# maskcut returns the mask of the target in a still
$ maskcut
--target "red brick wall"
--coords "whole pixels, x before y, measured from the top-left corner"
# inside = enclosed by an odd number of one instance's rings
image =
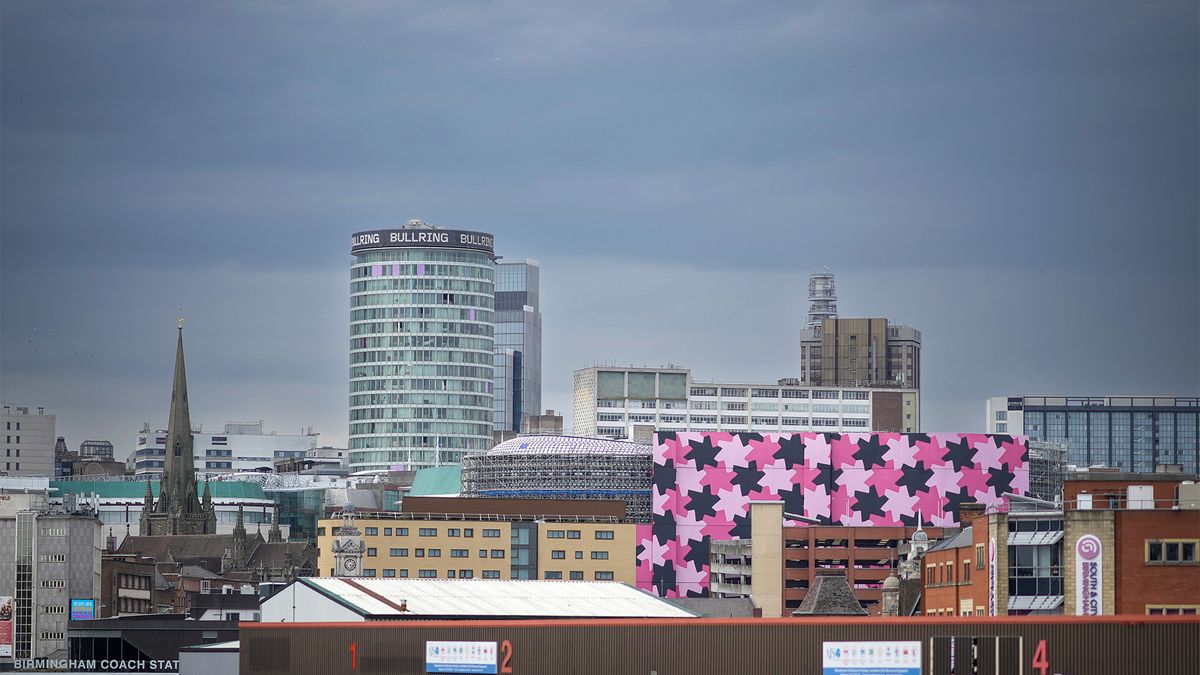
[[[1146,565],[1145,542],[1149,539],[1200,539],[1200,512],[1163,510],[1147,511],[1118,511],[1116,522],[1116,612],[1120,614],[1145,614],[1147,604],[1168,605],[1200,605],[1200,565]]]
[[[854,543],[859,539],[871,541],[883,539],[892,540],[899,544],[910,540],[915,527],[889,527],[807,526],[784,528],[785,549],[784,554],[784,592],[785,606],[798,606],[808,589],[787,587],[787,581],[811,583],[812,578],[820,569],[818,561],[831,561],[842,566],[857,599],[865,603],[879,603],[882,591],[877,588],[853,588],[856,583],[882,583],[890,573],[893,562],[898,559],[895,549],[876,546],[861,548]],[[819,540],[845,540],[845,546],[821,548],[816,545]],[[925,528],[932,540],[943,536],[942,528]],[[803,570],[788,566],[789,562],[807,561],[808,567]],[[806,542],[804,547],[788,546],[799,542]]]

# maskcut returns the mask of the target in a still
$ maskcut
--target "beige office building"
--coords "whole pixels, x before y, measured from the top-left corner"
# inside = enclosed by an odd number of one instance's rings
[[[589,501],[411,497],[404,500],[404,511],[355,514],[354,523],[366,548],[361,563],[361,576],[386,578],[491,579],[528,579],[614,581],[635,585],[635,524],[622,522],[626,505],[620,501]],[[340,517],[318,521],[319,575],[334,576],[335,565],[332,542],[343,521]]]

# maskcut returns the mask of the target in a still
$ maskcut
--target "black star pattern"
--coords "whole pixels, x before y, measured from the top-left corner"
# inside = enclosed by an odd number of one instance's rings
[[[919,492],[930,492],[929,482],[934,475],[934,471],[930,469],[926,469],[923,462],[918,462],[916,466],[911,467],[906,465],[901,468],[902,474],[901,478],[897,480],[897,485],[906,487],[910,496],[914,496]]]
[[[993,487],[997,496],[1001,496],[1006,493],[1012,492],[1012,482],[1015,478],[1015,473],[1009,471],[1002,467],[990,470],[987,485]]]
[[[719,501],[719,497],[712,493],[711,487],[706,486],[700,491],[691,491],[687,492],[688,500],[685,508],[693,512],[696,520],[701,520],[705,516],[716,516],[714,506]]]
[[[875,487],[871,487],[869,491],[865,492],[854,492],[855,502],[852,509],[860,514],[864,522],[870,522],[872,516],[884,517],[883,505],[887,503],[887,498],[880,495]]]
[[[880,442],[880,438],[878,434],[871,434],[866,438],[858,441],[858,449],[853,456],[862,462],[864,469],[871,470],[875,464],[882,467],[886,464],[883,458],[884,455],[889,449],[887,445]]]
[[[843,470],[834,468],[833,464],[817,464],[816,468],[818,472],[813,480],[814,486],[824,486],[826,489],[826,493],[832,495],[838,486]]]
[[[705,466],[710,466],[715,467],[719,465],[716,457],[721,449],[714,445],[710,435],[706,434],[701,441],[689,441],[686,457],[692,461],[698,471],[702,471]]]
[[[671,460],[665,465],[653,465],[652,470],[652,482],[656,494],[661,495],[667,494],[669,490],[677,489],[677,473],[675,465]]]
[[[684,561],[694,563],[698,570],[709,564],[710,558],[710,537],[705,537],[700,540],[689,542],[689,551],[684,557]]]
[[[675,514],[671,512],[663,514],[654,514],[652,517],[652,536],[656,543],[664,546],[666,541],[673,541],[677,536],[677,527],[675,519]]]
[[[943,496],[946,500],[944,508],[944,513],[950,513],[954,522],[959,522],[960,506],[965,503],[972,503],[976,501],[968,489],[965,488],[958,492],[952,492],[944,493]],[[926,517],[930,517],[927,513]]]
[[[667,597],[667,592],[676,588],[677,584],[677,573],[673,562],[668,560],[662,565],[655,564],[652,569],[652,583],[659,597]]]
[[[803,465],[805,454],[805,447],[801,434],[781,435],[778,441],[780,448],[773,456],[777,459],[783,458],[786,468],[790,469],[798,465]]]
[[[765,473],[752,466],[743,467],[738,466],[733,468],[735,475],[733,483],[741,489],[742,495],[748,495],[752,492],[759,489]]]
[[[974,458],[977,452],[974,448],[970,447],[970,443],[965,438],[958,442],[947,441],[947,451],[943,457],[944,460],[950,462],[953,467],[955,472],[961,472],[964,468],[975,464]]]
[[[730,535],[730,539],[749,539],[751,536],[751,525],[748,518],[746,518],[744,523],[738,524],[731,528]],[[736,518],[735,518],[735,523],[740,521]]]
[[[780,491],[778,496],[782,497],[785,513],[800,514],[804,514],[804,495],[802,486],[793,486],[793,489]]]
[[[656,444],[660,445],[669,440],[676,440],[677,436],[675,431],[658,431],[656,434]]]

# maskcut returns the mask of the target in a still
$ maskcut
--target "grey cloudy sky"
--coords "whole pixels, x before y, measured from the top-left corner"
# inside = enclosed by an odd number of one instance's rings
[[[4,2],[0,4],[0,395],[7,404],[47,405],[73,447],[86,437],[107,437],[126,455],[141,423],[166,424],[176,312],[184,305],[193,419],[211,428],[231,419],[260,419],[284,433],[312,424],[330,445],[346,442],[349,234],[413,219],[494,232],[500,255],[541,260],[545,322],[544,396],[547,407],[570,410],[571,370],[598,362],[686,365],[701,379],[772,380],[796,374],[808,272],[828,264],[838,275],[842,315],[887,315],[925,333],[923,425],[929,430],[982,431],[984,396],[1014,393],[1200,393],[1200,19],[1195,2],[689,2],[304,3]]]

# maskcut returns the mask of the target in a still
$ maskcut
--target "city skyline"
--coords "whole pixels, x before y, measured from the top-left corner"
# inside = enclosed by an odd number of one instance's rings
[[[751,11],[626,7],[603,14],[508,8],[297,7],[285,23],[261,7],[59,6],[5,2],[2,29],[3,206],[0,212],[0,381],[5,405],[45,406],[72,448],[87,437],[111,440],[123,460],[143,423],[166,428],[171,336],[180,304],[188,324],[193,419],[213,429],[228,420],[261,419],[282,433],[313,425],[326,446],[346,443],[347,240],[354,232],[396,226],[411,218],[495,234],[498,255],[540,260],[544,344],[542,405],[570,416],[572,371],[595,364],[682,365],[704,380],[769,382],[799,374],[799,335],[806,322],[808,273],[829,266],[837,275],[840,317],[886,317],[923,332],[922,414],[926,431],[983,432],[985,398],[1011,393],[1200,395],[1200,293],[1195,6],[1069,3],[1043,8],[901,6],[873,13],[838,5]]]

